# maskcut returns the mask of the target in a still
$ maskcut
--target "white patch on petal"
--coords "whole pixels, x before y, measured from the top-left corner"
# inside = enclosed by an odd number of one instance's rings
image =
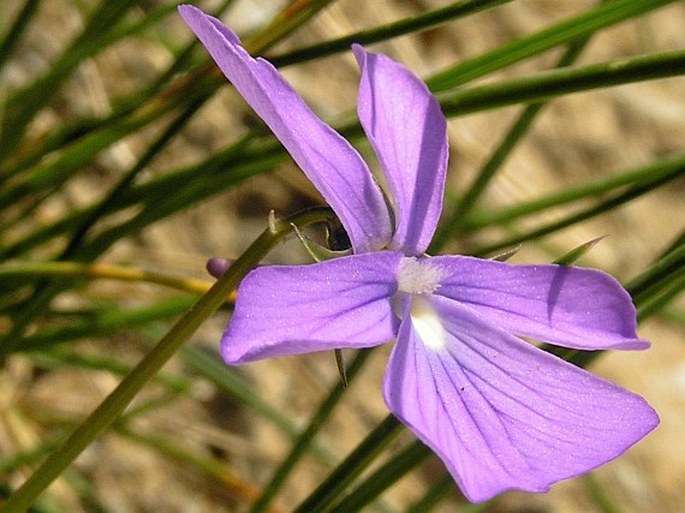
[[[430,303],[420,298],[413,298],[410,313],[411,322],[414,329],[426,348],[436,351],[445,348],[447,341],[447,333],[443,325],[440,317]]]
[[[410,294],[429,294],[435,292],[440,285],[440,281],[445,277],[446,271],[436,264],[432,264],[428,258],[417,259],[416,257],[403,257],[399,264],[398,273],[398,290]]]

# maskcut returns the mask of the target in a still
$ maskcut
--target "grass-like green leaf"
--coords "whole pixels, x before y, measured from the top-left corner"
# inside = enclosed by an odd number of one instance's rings
[[[6,158],[15,148],[21,139],[28,124],[39,110],[48,102],[62,83],[82,61],[100,51],[111,42],[102,36],[119,22],[121,18],[135,2],[131,0],[113,0],[108,2],[103,2],[91,15],[83,30],[73,41],[56,62],[52,64],[48,72],[30,85],[14,94],[4,102],[6,106],[0,127],[0,131],[3,135],[3,143],[0,147],[0,162]]]
[[[426,82],[434,93],[451,89],[533,56],[544,52],[559,45],[572,43],[574,41],[588,36],[612,25],[646,13],[673,2],[673,0],[612,0],[581,14],[553,25],[535,33],[502,45],[477,57],[467,60],[433,76]]]

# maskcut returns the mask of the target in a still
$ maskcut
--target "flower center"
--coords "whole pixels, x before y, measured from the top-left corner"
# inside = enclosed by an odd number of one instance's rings
[[[440,287],[440,281],[446,276],[446,270],[437,265],[432,263],[428,258],[417,259],[416,257],[403,257],[399,264],[398,273],[398,291],[410,294],[429,294],[434,292]]]
[[[426,296],[435,292],[440,286],[442,280],[447,276],[448,272],[445,268],[435,263],[428,257],[419,258],[413,257],[403,257],[399,264],[397,276],[398,288],[398,293],[393,300],[393,307],[396,314],[401,319],[408,306],[412,327],[426,348],[434,351],[446,348],[448,337],[441,319],[430,301]]]

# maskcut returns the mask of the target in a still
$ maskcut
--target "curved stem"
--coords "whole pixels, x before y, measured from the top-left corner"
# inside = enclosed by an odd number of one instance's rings
[[[98,407],[9,499],[0,510],[1,513],[21,513],[26,511],[35,500],[88,445],[118,417],[142,388],[195,332],[201,324],[220,307],[229,293],[236,288],[241,279],[262,260],[277,242],[292,231],[292,225],[301,226],[330,220],[333,216],[330,209],[319,208],[310,210],[285,219],[278,219],[269,226],[214,285],[171,329],[134,369]]]

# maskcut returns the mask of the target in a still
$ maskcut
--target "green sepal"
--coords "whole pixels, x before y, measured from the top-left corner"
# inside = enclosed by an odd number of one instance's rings
[[[488,259],[501,262],[505,262],[515,255],[521,248],[523,246],[519,244],[515,246],[493,256]]]
[[[587,252],[600,242],[600,241],[606,237],[606,234],[581,244],[564,255],[553,261],[553,263],[566,266],[574,264],[578,260]]]
[[[348,256],[352,254],[352,250],[348,249],[340,251],[330,249],[319,244],[301,232],[298,227],[293,224],[292,226],[294,232],[311,258],[316,262],[320,262],[344,256]]]

